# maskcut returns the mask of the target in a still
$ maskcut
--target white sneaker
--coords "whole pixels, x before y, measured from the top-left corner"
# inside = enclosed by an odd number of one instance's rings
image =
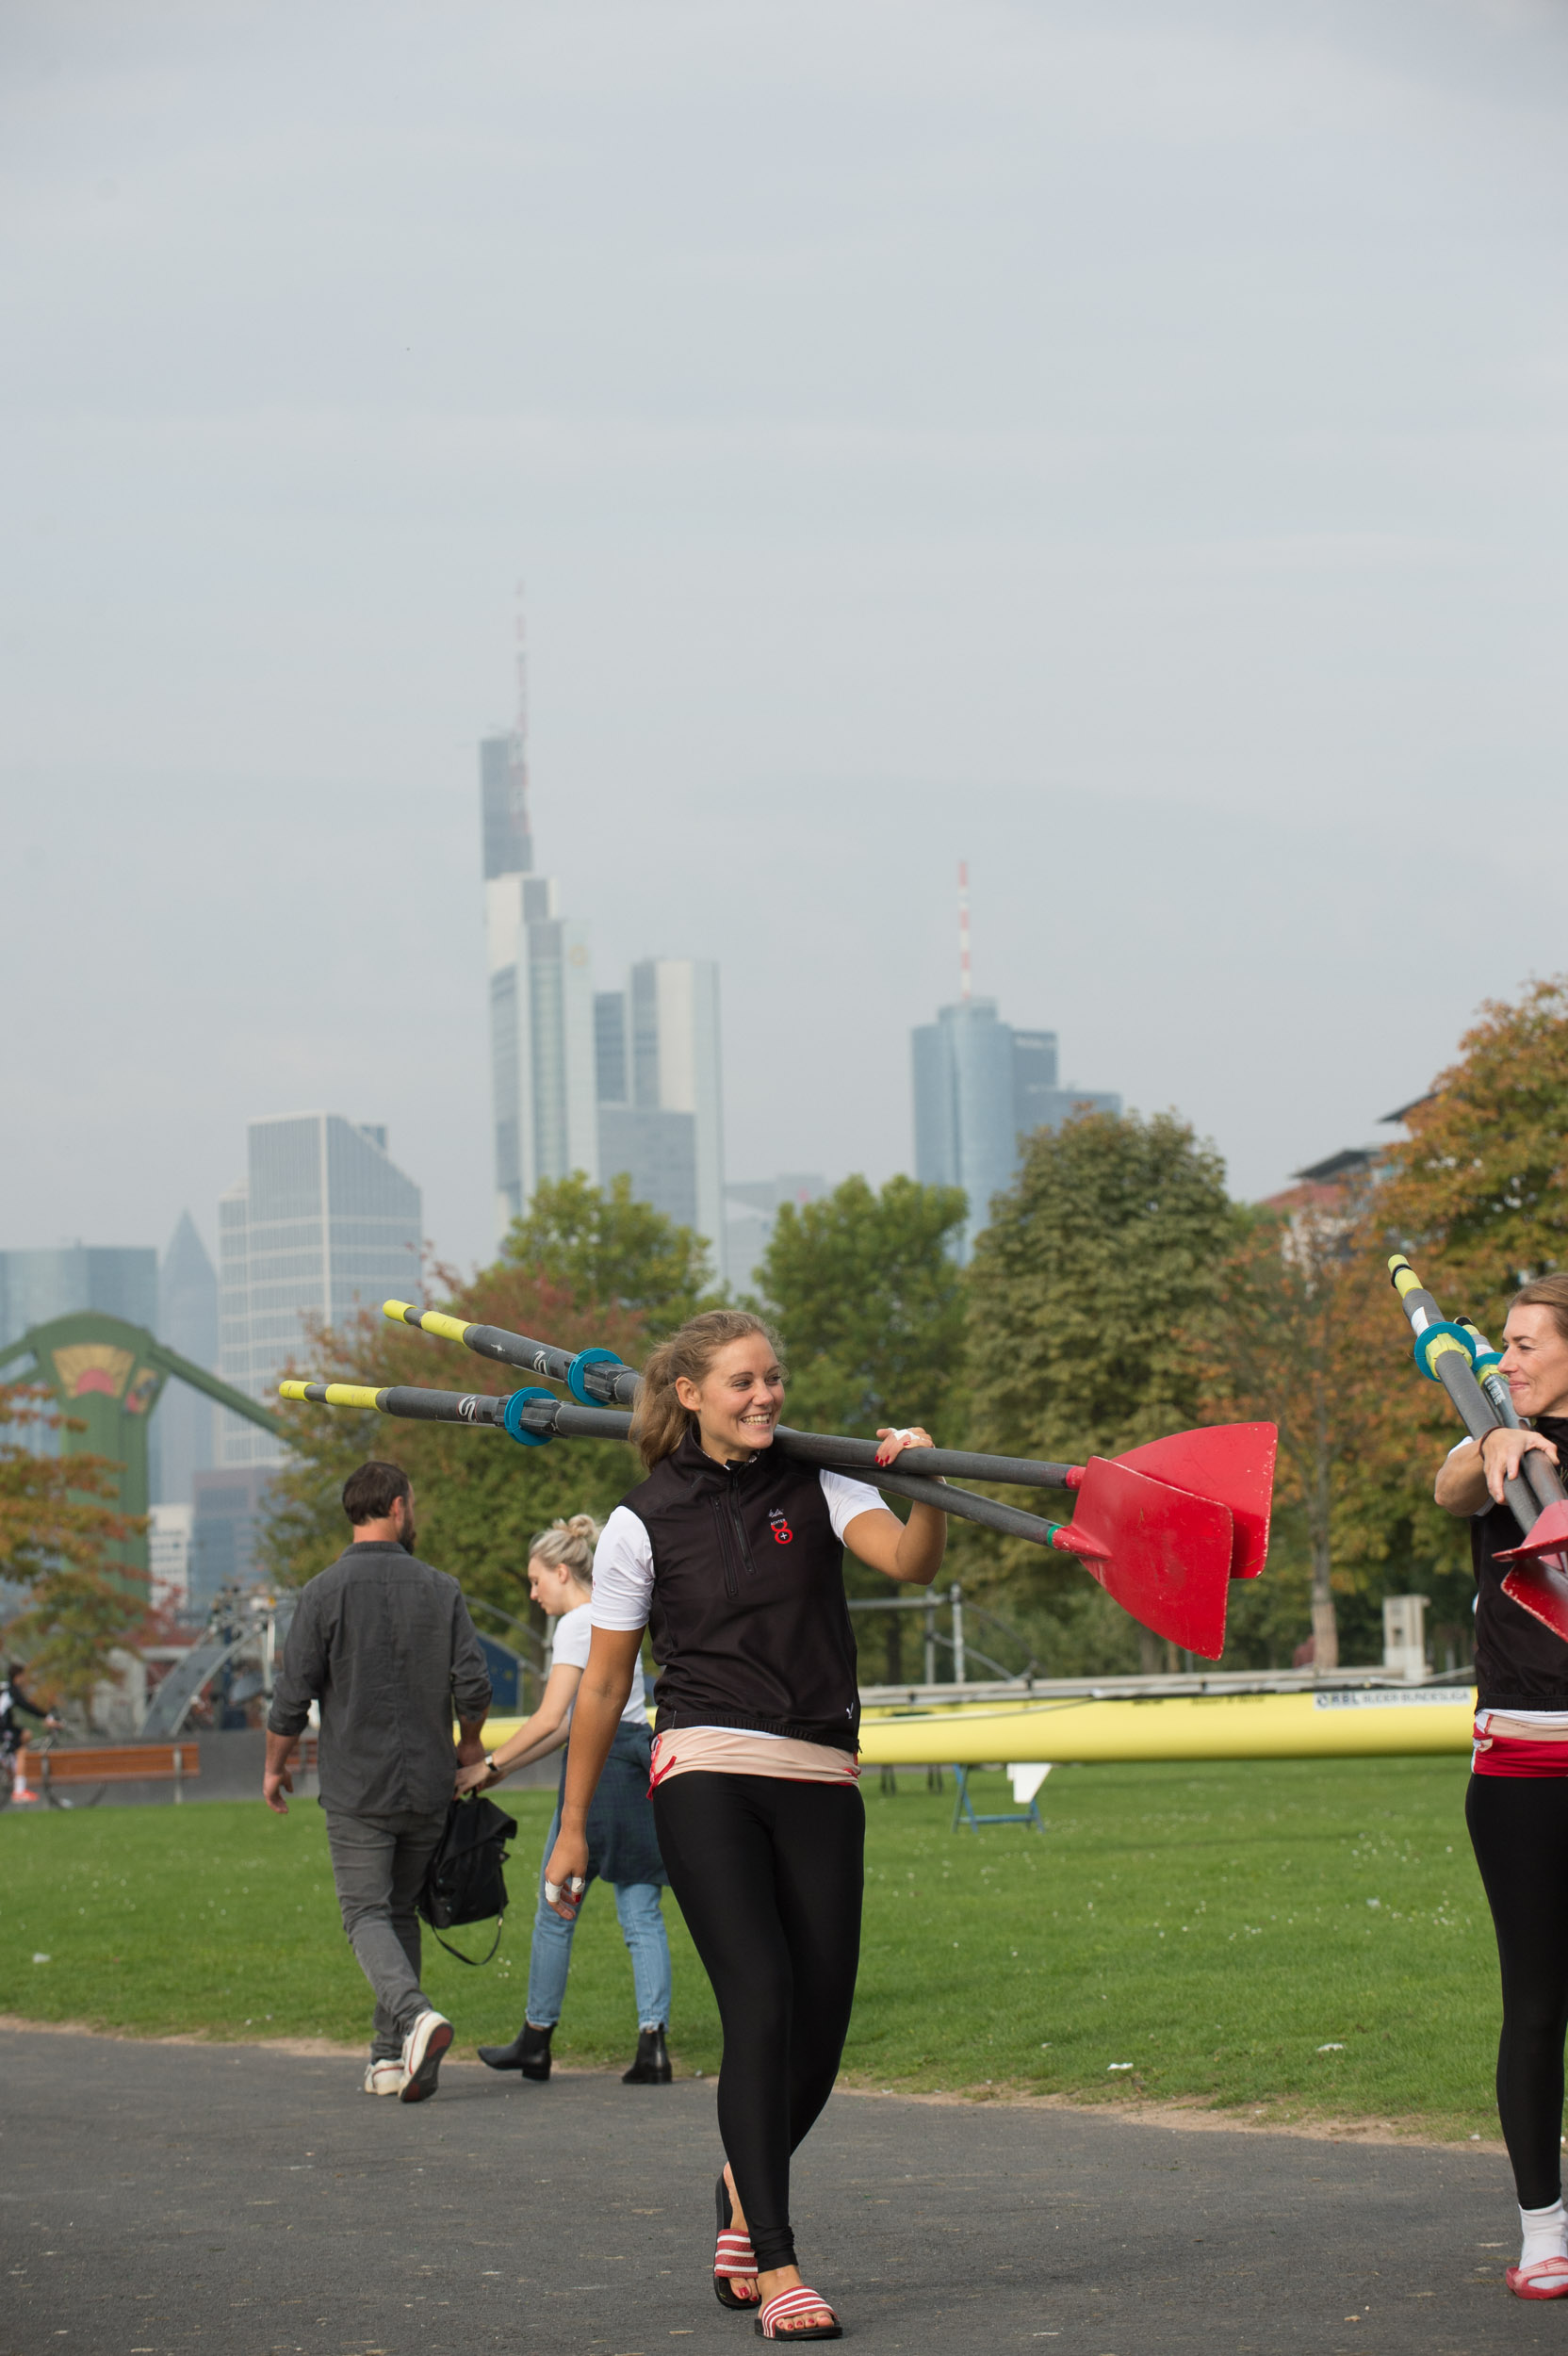
[[[404,2041],[402,2060],[404,2082],[399,2091],[402,2102],[418,2102],[436,2093],[440,2061],[453,2040],[453,2027],[445,2017],[430,2007],[418,2019]]]
[[[370,2061],[367,2068],[364,2080],[364,2091],[371,2095],[389,2096],[400,2095],[407,2076],[400,2059],[381,2058]]]

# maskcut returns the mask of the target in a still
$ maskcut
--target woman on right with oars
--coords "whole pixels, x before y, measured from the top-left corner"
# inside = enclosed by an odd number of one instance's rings
[[[857,1786],[858,1708],[855,1646],[842,1584],[842,1546],[893,1579],[928,1584],[942,1562],[946,1516],[923,1504],[901,1525],[873,1488],[774,1450],[785,1383],[773,1336],[749,1314],[723,1310],[697,1317],[651,1354],[632,1430],[649,1475],[609,1517],[594,1561],[592,1647],[577,1695],[559,1837],[546,1869],[547,1900],[571,1916],[588,1863],[587,1811],[637,1667],[645,1626],[660,1666],[652,1775],[655,1823],[668,1876],[717,1999],[725,2036],[717,2113],[727,2161],[716,2189],[715,2293],[726,2307],[756,2310],[756,2330],[766,2338],[839,2338],[841,2328],[828,2301],[801,2280],[789,2216],[790,2158],[824,2107],[836,2077],[854,1997],[862,1902],[864,1810]],[[884,1464],[925,1433],[889,1430],[880,1434]]]
[[[1568,1274],[1554,1274],[1525,1285],[1508,1312],[1501,1368],[1516,1409],[1534,1428],[1494,1430],[1453,1449],[1436,1478],[1435,1501],[1452,1514],[1469,1518],[1477,1578],[1476,1665],[1478,1694],[1474,1770],[1465,1803],[1468,1828],[1494,1922],[1501,1971],[1503,2015],[1496,2076],[1497,2108],[1516,2184],[1523,2236],[1520,2263],[1507,2270],[1508,2286],[1522,2299],[1568,2298],[1568,2218],[1560,2197],[1565,2035],[1568,2031],[1568,1645],[1504,1593],[1496,1554],[1517,1546],[1521,1534],[1503,1496],[1525,1456],[1539,1449],[1555,1464],[1568,1459]]]

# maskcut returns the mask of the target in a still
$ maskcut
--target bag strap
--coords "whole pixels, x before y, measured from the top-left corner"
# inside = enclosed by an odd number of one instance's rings
[[[479,1967],[485,1965],[494,1958],[498,1947],[505,1918],[505,1909],[497,1919],[497,1928],[491,1948],[484,1957],[470,1957],[449,1943],[432,1924],[426,1924],[433,1936],[448,1954],[467,1965]]]

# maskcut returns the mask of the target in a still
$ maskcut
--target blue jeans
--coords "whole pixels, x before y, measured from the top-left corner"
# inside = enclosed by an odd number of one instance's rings
[[[619,1925],[630,1957],[640,2030],[668,2025],[672,2002],[672,1973],[668,1944],[662,1913],[662,1885],[650,1883],[613,1884]],[[553,2027],[560,2020],[566,1988],[575,1922],[567,1923],[545,1903],[543,1862],[531,1944],[526,2019],[534,2027]],[[545,1843],[544,1858],[547,1861],[559,1833],[560,1818],[557,1812]]]

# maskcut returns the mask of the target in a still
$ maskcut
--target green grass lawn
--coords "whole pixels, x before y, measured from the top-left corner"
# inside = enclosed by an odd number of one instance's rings
[[[1462,1825],[1463,1759],[1058,1768],[1040,1792],[1045,1836],[1011,1827],[949,1834],[952,1799],[907,1786],[884,1797],[868,1773],[868,1889],[863,1969],[844,2069],[854,2083],[879,2087],[1182,2099],[1266,2109],[1272,2117],[1396,2117],[1443,2135],[1496,2134],[1491,2088],[1498,2005],[1491,1926]],[[0,2008],[41,2021],[75,2021],[143,2035],[190,2031],[224,2037],[368,2037],[368,1995],[336,1922],[320,1810],[299,1801],[286,1822],[251,1804],[0,1815]],[[530,1792],[507,1796],[521,1824],[511,1873],[515,1905],[496,1965],[470,1972],[433,1949],[425,1988],[459,2026],[459,2051],[513,2034],[523,2011],[532,1884],[552,1800]],[[636,2038],[629,1971],[609,1892],[596,1889],[583,1913],[558,2053],[566,2061],[625,2064]],[[720,2061],[716,2012],[672,1900],[665,1898],[677,1972],[672,2039],[681,2069],[712,2071]],[[977,1807],[1010,1807],[1004,1777],[974,1778]]]

